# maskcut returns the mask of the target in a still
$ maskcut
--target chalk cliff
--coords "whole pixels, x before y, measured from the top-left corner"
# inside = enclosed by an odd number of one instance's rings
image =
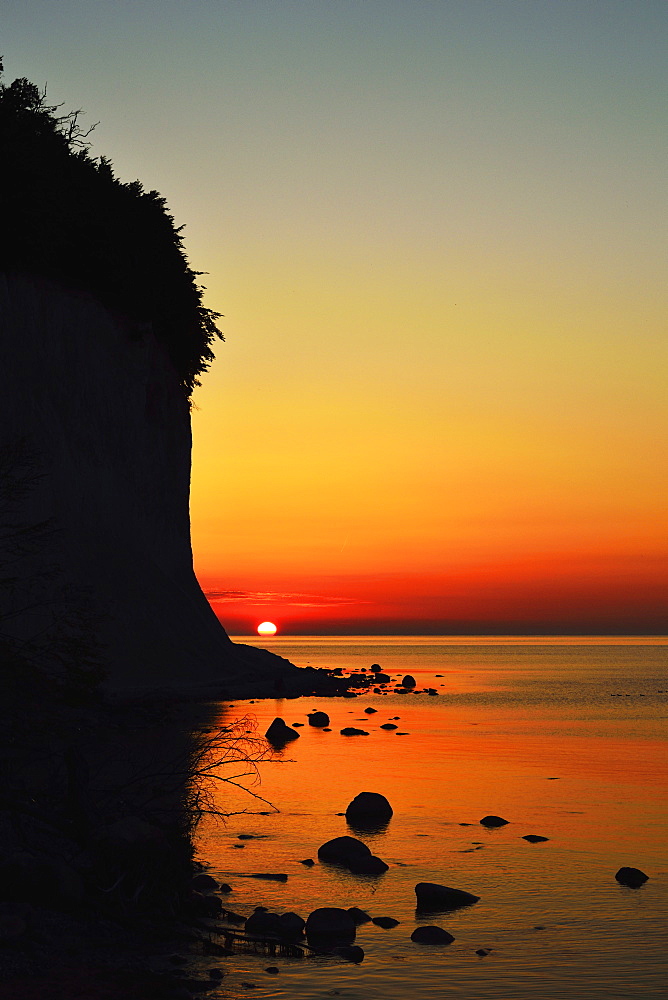
[[[5,573],[2,631],[22,640],[39,644],[41,635],[69,633],[76,657],[82,628],[105,673],[107,687],[118,690],[209,690],[216,693],[291,688],[297,669],[273,654],[232,643],[207,603],[193,572],[189,525],[189,494],[191,439],[189,404],[168,354],[148,327],[110,311],[92,296],[45,279],[11,271],[0,275],[0,452],[3,468],[4,520],[10,540],[12,568]]]

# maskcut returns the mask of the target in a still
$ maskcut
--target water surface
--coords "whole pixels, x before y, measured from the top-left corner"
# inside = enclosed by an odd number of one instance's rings
[[[222,726],[244,717],[262,735],[275,715],[301,724],[315,707],[330,714],[332,732],[299,727],[300,738],[259,766],[260,784],[242,779],[271,806],[221,783],[217,803],[225,812],[241,811],[222,825],[207,821],[200,831],[200,855],[214,875],[234,886],[225,905],[247,916],[257,905],[306,915],[317,906],[361,906],[373,916],[393,916],[401,923],[390,931],[368,923],[358,929],[357,942],[365,951],[364,963],[356,967],[328,957],[294,960],[243,954],[220,963],[228,972],[219,996],[247,996],[252,981],[254,996],[309,999],[337,995],[355,1000],[430,1000],[451,994],[468,998],[561,998],[568,989],[582,999],[664,996],[668,905],[665,804],[668,779],[665,733],[668,714],[668,639],[584,639],[389,637],[274,638],[261,644],[300,665],[340,667],[349,673],[378,662],[393,678],[411,672],[419,689],[432,685],[440,694],[365,694],[354,700],[317,698],[226,703],[217,708]],[[340,834],[359,835],[391,868],[380,878],[355,876],[317,862],[318,845]],[[342,813],[352,798],[363,789],[385,794],[395,813],[386,831],[368,836],[350,830]],[[472,907],[427,918],[416,916],[414,886],[423,880],[470,890],[482,899]],[[453,945],[437,948],[412,944],[410,934],[419,923],[438,923],[456,936]],[[643,869],[651,879],[636,891],[619,885],[613,875],[623,864]],[[286,872],[288,883],[260,882],[240,876],[255,872]],[[478,821],[490,812],[510,820],[504,828],[487,831]],[[353,724],[370,735],[344,738],[339,729]],[[521,839],[526,833],[547,836],[548,842],[532,845]],[[379,725],[397,716],[398,731],[383,731]],[[276,977],[263,972],[268,965],[280,966]],[[317,861],[311,869],[298,863],[307,857]],[[481,959],[478,948],[492,949]]]

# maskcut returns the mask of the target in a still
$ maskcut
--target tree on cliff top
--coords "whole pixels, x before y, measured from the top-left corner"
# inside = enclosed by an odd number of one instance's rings
[[[188,398],[214,357],[211,344],[221,335],[215,322],[221,315],[201,305],[203,290],[185,255],[181,234],[158,191],[145,191],[139,181],[124,184],[115,177],[110,160],[90,157],[86,135],[79,125],[79,111],[59,116],[57,106],[47,105],[45,93],[23,77],[8,85],[1,83],[2,63],[0,59],[0,188],[3,200],[0,270],[23,271],[59,281],[71,287],[89,291],[108,307],[141,324],[149,324],[159,341],[165,345]]]

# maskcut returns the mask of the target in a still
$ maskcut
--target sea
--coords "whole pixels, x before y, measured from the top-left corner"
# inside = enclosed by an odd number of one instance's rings
[[[432,1000],[449,996],[474,1000],[560,1000],[569,994],[581,1000],[653,1000],[667,997],[668,929],[667,793],[668,637],[593,637],[278,636],[259,640],[237,637],[280,654],[299,666],[340,668],[344,674],[367,671],[376,663],[393,679],[386,693],[364,693],[354,699],[316,697],[225,702],[215,706],[215,725],[248,739],[248,753],[233,754],[217,771],[212,806],[226,818],[206,817],[198,830],[197,855],[210,874],[233,887],[222,906],[246,917],[259,905],[278,913],[293,911],[305,918],[317,907],[361,907],[372,917],[393,917],[399,924],[387,930],[370,922],[357,927],[356,944],[363,948],[364,960],[356,965],[331,954],[294,957],[238,947],[230,957],[202,957],[202,971],[217,966],[225,975],[211,996],[316,1000],[334,996],[355,1000]],[[390,867],[382,876],[359,876],[318,861],[318,846],[343,834],[359,838]],[[371,834],[349,828],[344,813],[351,800],[362,791],[378,792],[388,798],[394,813],[386,828]],[[415,884],[430,881],[479,895],[478,903],[455,911],[425,915],[416,911]],[[280,752],[269,752],[262,736],[277,716],[300,734]],[[447,947],[413,943],[411,933],[421,924],[437,924],[455,937]],[[649,879],[636,889],[620,884],[614,875],[624,865],[642,870]],[[330,715],[330,731],[309,727],[306,715],[316,709]],[[408,672],[417,681],[413,694],[392,690]],[[501,827],[487,829],[479,820],[492,813],[508,821]],[[369,735],[343,736],[341,730],[352,725]],[[285,874],[288,880],[254,879],[255,874]],[[527,842],[525,835],[546,837],[541,843]],[[397,729],[380,728],[391,720]]]

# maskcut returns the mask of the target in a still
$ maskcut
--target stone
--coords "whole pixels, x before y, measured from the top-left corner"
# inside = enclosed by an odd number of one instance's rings
[[[295,731],[292,727],[288,726],[282,718],[276,717],[273,721],[266,732],[265,737],[269,743],[276,747],[284,746],[286,743],[299,738],[300,734]]]
[[[350,907],[347,912],[351,915],[356,925],[363,924],[372,921],[370,915],[363,910],[357,907]]]
[[[375,663],[371,665],[370,670],[375,673],[376,673],[380,672],[382,668],[379,664]]]
[[[350,872],[359,875],[379,875],[388,870],[389,866],[377,856],[371,854],[367,857],[351,860],[347,865]]]
[[[521,838],[531,843],[547,842],[549,838],[539,835],[533,835],[525,835]]]
[[[417,927],[411,935],[411,940],[417,943],[432,945],[446,945],[455,940],[453,935],[436,925],[426,925]]]
[[[312,867],[315,863],[313,859],[307,858],[309,859],[304,859],[298,862],[307,867]]]
[[[417,909],[424,911],[442,911],[455,909],[464,906],[471,905],[479,901],[480,897],[465,891],[433,883],[421,882],[415,886],[417,901]]]
[[[415,678],[411,675],[406,674],[402,680],[402,687],[409,689],[416,687],[416,682]]]
[[[208,970],[209,977],[214,980],[220,980],[224,977],[224,973],[221,969],[217,968],[212,968]]]
[[[377,711],[378,710],[372,707],[367,707],[364,711],[366,715],[376,714]]]
[[[222,909],[222,902],[218,896],[192,891],[190,899],[193,912],[198,916],[207,917],[215,917],[219,915]]]
[[[393,810],[387,798],[380,793],[365,791],[359,793],[348,805],[345,813],[347,821],[354,825],[363,826],[370,822],[374,824],[387,822],[393,816]]]
[[[509,824],[507,820],[495,815],[488,815],[479,820],[480,824],[488,828],[496,828]]]
[[[334,907],[322,907],[313,911],[307,919],[305,928],[307,938],[310,942],[334,942],[349,944],[354,941],[356,932],[356,925],[351,915],[345,909]]]
[[[371,857],[371,852],[367,845],[356,839],[348,836],[343,836],[332,839],[321,846],[318,850],[318,856],[320,860],[341,864],[348,866],[349,862]]]
[[[367,736],[370,734],[363,730],[353,727],[344,727],[340,732],[341,735],[348,736],[353,736],[360,735]]]
[[[267,911],[264,907],[258,907],[250,917],[245,921],[245,930],[247,934],[259,936],[275,935],[279,935],[281,930],[279,914]]]
[[[227,894],[233,891],[231,886],[227,883],[221,883],[218,891],[224,894]]]
[[[649,877],[639,869],[631,867],[621,867],[614,876],[619,883],[633,888],[637,888],[646,882]]]
[[[390,683],[391,677],[384,673],[376,673],[374,679],[376,683],[381,684]]]
[[[192,878],[191,883],[191,888],[199,892],[204,892],[208,891],[215,892],[219,890],[219,883],[211,876],[204,873],[199,873]]]
[[[400,922],[394,918],[386,916],[384,917],[380,917],[372,918],[372,922],[376,925],[384,929],[390,929],[396,927]]]
[[[380,726],[381,729],[386,730],[397,730],[398,728],[399,727],[395,724],[391,723],[385,723]]]
[[[330,720],[326,712],[318,711],[314,711],[307,716],[309,726],[320,728],[329,726]]]
[[[480,948],[475,950],[475,954],[482,957],[486,956],[490,953],[490,949]]]
[[[305,922],[299,915],[291,911],[289,911],[280,915],[279,920],[279,931],[281,936],[294,939],[302,936],[304,932]]]
[[[279,974],[280,969],[279,971],[278,967],[272,966],[271,967],[267,967],[264,971],[268,974],[273,975]]]

